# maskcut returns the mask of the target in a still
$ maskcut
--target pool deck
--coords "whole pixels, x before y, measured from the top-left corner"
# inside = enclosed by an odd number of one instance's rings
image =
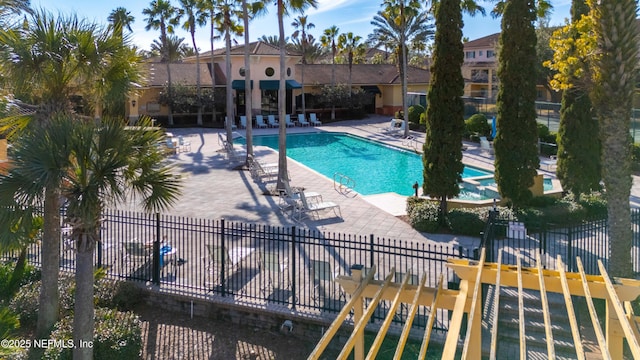
[[[314,219],[293,221],[279,210],[277,196],[264,195],[267,185],[255,181],[247,170],[236,170],[228,161],[218,142],[218,135],[223,129],[195,128],[175,128],[170,131],[175,135],[181,135],[191,142],[191,151],[173,155],[169,158],[176,167],[175,172],[184,179],[183,193],[179,201],[168,213],[172,215],[180,216],[243,222],[285,227],[296,226],[320,231],[362,235],[374,234],[375,236],[408,241],[447,243],[471,249],[478,247],[479,238],[444,234],[429,234],[416,231],[398,216],[405,214],[406,197],[392,193],[364,196],[353,192],[345,193],[334,189],[334,181],[289,158],[288,165],[292,186],[299,187],[322,194],[325,201],[333,201],[341,206],[342,218],[335,217],[332,212],[322,214]],[[424,133],[411,132],[415,140],[408,140],[385,134],[380,130],[388,125],[388,117],[374,115],[362,120],[342,121],[317,127],[287,128],[288,133],[322,131],[345,132],[405,148],[421,149],[424,141]],[[465,142],[464,162],[473,166],[493,170],[493,156],[480,149],[479,145]],[[258,146],[253,150],[257,159],[267,162],[277,162],[277,153],[270,148]],[[634,195],[630,201],[640,204],[640,181],[634,177]],[[274,134],[278,132],[277,128],[253,129],[253,135]],[[140,210],[133,204],[121,204],[118,208],[125,210]],[[552,172],[542,170],[545,175],[554,176]]]

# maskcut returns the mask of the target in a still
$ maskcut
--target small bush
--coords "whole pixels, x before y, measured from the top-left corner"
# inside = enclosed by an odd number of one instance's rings
[[[440,229],[439,216],[439,206],[434,202],[426,201],[419,204],[414,207],[409,215],[410,224],[417,230],[423,232],[436,232]]]
[[[532,198],[529,203],[529,206],[536,207],[546,207],[551,206],[557,203],[559,199],[550,196],[546,196],[542,195],[544,196],[537,196]]]
[[[467,131],[471,134],[477,134],[480,136],[490,136],[491,132],[491,126],[487,121],[487,117],[483,114],[475,114],[465,121],[465,126]]]
[[[485,208],[476,209],[466,208],[460,209],[452,209],[447,216],[449,225],[452,232],[460,235],[475,236],[479,237],[481,232],[483,232],[486,226],[486,215],[487,209]]]
[[[142,342],[141,322],[138,316],[130,312],[120,312],[115,310],[100,308],[96,308],[95,315],[95,324],[93,348],[94,355],[94,359],[98,360],[127,359],[136,359],[141,356]],[[73,316],[68,316],[59,321],[56,325],[55,329],[51,335],[51,339],[67,341],[73,338],[72,328]],[[72,349],[61,347],[50,347],[45,352],[44,359],[72,359]]]
[[[10,309],[18,315],[22,326],[32,326],[36,324],[39,301],[39,297],[41,285],[41,281],[37,281],[32,283],[22,286],[11,300],[9,305]],[[74,304],[74,299],[75,287],[72,276],[61,276],[59,280],[58,288],[60,296],[60,309],[63,316],[72,311]]]
[[[17,315],[11,311],[8,307],[0,307],[0,339],[9,339],[20,326],[19,320]]]
[[[408,119],[410,124],[419,125],[420,123],[421,114],[425,114],[425,109],[422,105],[416,104],[408,108]]]
[[[132,310],[139,304],[145,301],[144,297],[145,293],[137,286],[133,283],[129,282],[119,282],[116,289],[115,294],[113,298],[113,306],[120,310],[127,311]]]

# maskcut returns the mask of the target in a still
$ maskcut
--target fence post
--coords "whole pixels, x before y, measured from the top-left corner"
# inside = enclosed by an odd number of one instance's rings
[[[572,227],[570,226],[568,227],[567,238],[567,263],[569,267],[569,271],[575,271],[574,264],[573,250],[572,239]]]
[[[369,268],[372,268],[374,264],[374,234],[370,234],[370,257]]]
[[[295,310],[296,304],[296,276],[295,278],[296,270],[295,252],[296,246],[296,228],[294,224],[291,229],[292,232],[291,237],[291,253],[290,257],[291,265],[291,270],[290,276],[291,280],[292,302],[292,309]]]
[[[221,258],[220,281],[221,285],[222,297],[226,296],[226,285],[225,272],[226,266],[225,262],[227,257],[223,255]],[[226,254],[225,243],[225,234],[226,232],[225,221],[223,217],[220,222],[221,226],[220,225],[221,235],[221,254]]]
[[[160,285],[160,237],[161,239],[160,232],[160,213],[156,212],[156,237],[153,243],[153,247],[152,270],[152,283],[155,285]]]

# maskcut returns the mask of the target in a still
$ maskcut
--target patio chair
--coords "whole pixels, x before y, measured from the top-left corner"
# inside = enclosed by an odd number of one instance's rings
[[[291,217],[295,218],[299,213],[303,209],[300,197],[300,189],[293,189],[288,181],[283,181],[284,189],[281,189],[280,194],[280,200],[279,204],[280,208],[283,212],[291,211]],[[322,202],[322,194],[315,192],[306,192],[305,196],[307,200],[312,200],[316,203]]]
[[[298,123],[302,126],[310,126],[311,124],[305,119],[305,115],[303,114],[298,114]]]
[[[303,190],[299,193],[302,207],[299,213],[299,219],[301,219],[304,214],[318,213],[322,211],[329,210],[333,210],[334,214],[339,217],[342,218],[340,207],[339,205],[333,202],[328,201],[318,202],[317,203],[309,202]]]
[[[295,123],[292,122],[289,114],[286,114],[285,117],[285,123],[287,127],[295,127]]]
[[[270,127],[278,127],[279,125],[279,124],[275,119],[275,115],[268,115],[267,118],[267,125]]]
[[[264,119],[263,115],[256,115],[256,126],[259,128],[265,128],[268,126],[264,121]]]
[[[151,258],[152,248],[143,243],[136,240],[132,240],[123,243],[122,249],[121,260],[121,268],[125,270],[125,264],[144,264],[148,262]]]
[[[240,116],[240,127],[244,129],[248,128],[247,127],[247,117],[243,115],[244,116]]]
[[[190,152],[191,150],[191,142],[187,140],[185,140],[183,136],[178,136],[178,145],[180,149],[181,152],[186,152],[186,151]]]
[[[174,154],[178,154],[180,151],[180,149],[176,141],[175,143],[173,137],[167,137],[165,141],[165,145],[167,149],[167,152]]]
[[[394,118],[392,118],[389,123],[388,127],[381,128],[380,131],[383,133],[390,133],[396,131],[397,131],[397,121],[401,121]]]
[[[490,143],[485,136],[479,138],[480,140],[480,149],[484,152],[486,152],[490,154],[493,154],[493,149]]]
[[[310,113],[309,116],[309,121],[312,126],[318,126],[322,125],[322,122],[317,119],[316,113]]]
[[[257,160],[252,158],[249,163],[250,171],[253,177],[257,180],[262,180],[263,178],[267,178],[267,182],[278,176],[278,163],[263,163]]]
[[[335,283],[338,272],[334,270],[329,262],[322,260],[310,260],[311,269],[311,277],[313,281],[313,290],[312,299],[315,305],[320,305],[321,302],[325,303],[329,300],[342,300],[344,297],[344,292],[341,291],[341,286]]]
[[[284,285],[288,289],[291,285],[290,279],[287,274],[288,266],[288,257],[286,256],[286,252],[280,253],[280,251],[263,251],[260,253],[259,268],[262,275],[261,279],[262,283],[261,290],[264,293],[273,289],[278,288]]]

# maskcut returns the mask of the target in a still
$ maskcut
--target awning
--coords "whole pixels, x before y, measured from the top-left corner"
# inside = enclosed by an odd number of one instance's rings
[[[245,88],[245,80],[233,80],[232,83],[232,89],[237,90],[244,90]],[[253,90],[253,80],[251,80],[251,87]]]
[[[362,89],[366,92],[374,94],[381,94],[381,90],[377,87],[379,86],[371,85],[373,86],[361,86]]]
[[[278,90],[279,88],[279,80],[260,80],[260,89],[265,90]],[[303,88],[301,84],[294,80],[286,80],[286,89],[298,89]]]

